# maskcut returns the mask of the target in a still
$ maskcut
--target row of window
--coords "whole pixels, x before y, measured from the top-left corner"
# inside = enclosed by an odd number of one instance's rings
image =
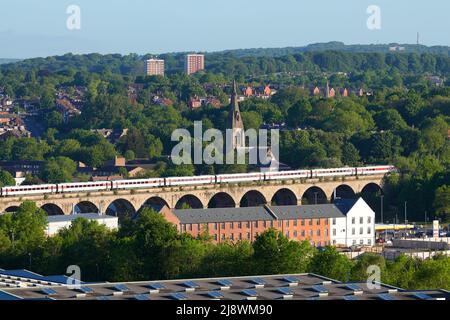
[[[243,239],[250,240],[251,238],[251,233],[247,232],[248,233],[231,233],[228,238],[225,234],[220,234],[220,239],[223,241],[227,240],[227,239],[232,241],[237,240],[245,240]],[[292,237],[296,240],[299,236],[305,239],[307,235],[310,238],[314,237],[313,236],[313,232],[311,229],[306,236],[305,231],[298,232],[296,231],[292,232]],[[215,234],[213,236],[214,241],[218,241],[219,235]],[[291,234],[289,231],[285,233],[286,238],[290,238]],[[317,236],[320,237],[321,233],[319,229],[317,232]],[[326,237],[328,234],[328,230],[326,230]],[[255,232],[255,236],[259,235]],[[319,240],[319,245],[320,247],[321,243]],[[329,245],[329,242],[325,242],[323,243],[328,243]],[[312,243],[315,245],[314,241]]]
[[[369,217],[367,217],[367,223],[370,224],[372,223],[372,219],[369,215]],[[359,220],[359,224],[363,224],[364,222],[364,217],[360,217]],[[355,224],[356,222],[356,218],[354,217],[352,217],[352,224]]]
[[[362,227],[360,227],[359,232],[360,235],[363,235],[364,233],[364,228]],[[335,236],[337,235],[337,231],[334,227],[332,230],[332,235]],[[372,229],[373,228],[369,227],[367,229],[367,234],[372,234]],[[356,229],[354,228],[352,228],[352,235],[356,235]]]
[[[250,228],[252,222],[248,221],[244,222],[234,222],[220,223],[220,228],[225,230],[227,223],[230,229],[235,229]],[[283,221],[277,221],[272,220],[272,221],[253,221],[253,227],[256,228],[262,227],[265,228],[273,227],[277,226],[281,228]],[[188,231],[193,231],[196,226],[198,231],[202,225],[204,228],[208,228],[208,224],[187,224],[183,224],[182,227],[183,232]],[[328,225],[328,219],[308,219],[308,225],[311,226],[314,224],[313,220],[317,220],[315,222],[316,226],[320,226],[323,220],[325,225]],[[298,220],[285,220],[284,223],[285,227],[295,226],[294,227],[298,226]],[[219,223],[213,223],[213,229],[217,231],[219,227]],[[303,226],[306,224],[305,219],[300,220],[300,225]]]

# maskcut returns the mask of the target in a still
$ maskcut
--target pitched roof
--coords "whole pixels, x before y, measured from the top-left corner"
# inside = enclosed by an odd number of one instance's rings
[[[285,206],[269,206],[251,207],[229,208],[190,209],[172,209],[173,214],[179,219],[181,224],[227,222],[251,221],[280,220],[303,219],[332,218],[346,217],[344,216],[352,206],[348,207],[339,207],[334,204],[319,204],[317,205]],[[357,200],[353,200],[350,202],[344,202],[348,205],[353,201],[353,205]]]

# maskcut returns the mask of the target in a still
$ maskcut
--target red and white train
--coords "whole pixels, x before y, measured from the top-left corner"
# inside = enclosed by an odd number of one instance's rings
[[[270,172],[265,172],[234,174],[210,175],[202,176],[180,177],[157,178],[126,180],[86,182],[51,184],[12,186],[4,187],[0,189],[0,197],[44,194],[92,191],[119,190],[131,189],[164,187],[177,186],[191,186],[209,184],[219,184],[249,182],[303,179],[311,179],[325,177],[360,176],[387,174],[395,171],[396,167],[389,165],[384,166],[378,166],[358,167],[354,168],[348,167],[342,168],[322,169]]]

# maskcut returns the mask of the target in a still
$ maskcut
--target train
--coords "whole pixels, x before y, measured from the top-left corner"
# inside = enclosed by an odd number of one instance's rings
[[[248,182],[273,181],[285,180],[308,179],[327,177],[364,176],[372,175],[387,174],[395,171],[396,167],[389,165],[384,166],[351,167],[324,169],[315,169],[287,171],[245,173],[196,176],[138,179],[102,181],[51,184],[8,186],[0,188],[0,197],[31,195],[63,193],[117,190],[127,190],[145,188],[153,188],[179,186],[195,186],[209,184],[224,184]]]

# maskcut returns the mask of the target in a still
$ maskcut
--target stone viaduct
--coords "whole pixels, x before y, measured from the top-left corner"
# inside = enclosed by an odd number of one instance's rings
[[[21,203],[26,200],[33,201],[50,215],[68,215],[74,212],[83,213],[93,213],[100,212],[113,215],[133,214],[144,206],[159,206],[166,205],[171,208],[180,208],[184,207],[199,208],[241,207],[256,206],[268,203],[278,205],[290,205],[322,203],[333,201],[334,195],[340,198],[351,198],[357,195],[371,192],[376,193],[381,190],[383,176],[365,176],[363,177],[353,177],[322,179],[292,180],[268,182],[175,187],[127,190],[116,190],[96,192],[71,193],[39,195],[0,198],[0,213],[14,212]]]

